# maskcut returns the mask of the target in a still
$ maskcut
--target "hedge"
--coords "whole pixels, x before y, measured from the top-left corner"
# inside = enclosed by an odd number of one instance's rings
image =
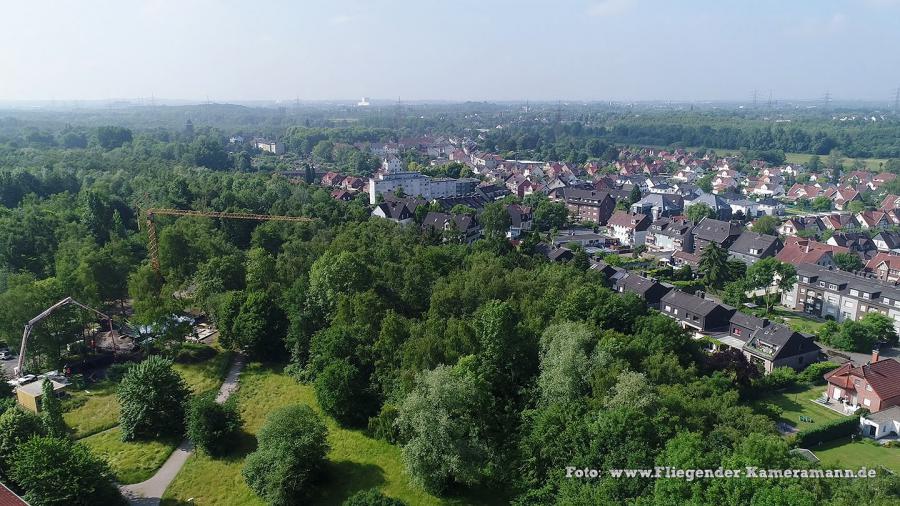
[[[831,421],[822,425],[816,427],[801,431],[796,436],[795,441],[798,447],[802,447],[807,448],[820,443],[829,441],[853,434],[858,430],[859,424],[859,418],[863,414],[858,414]]]

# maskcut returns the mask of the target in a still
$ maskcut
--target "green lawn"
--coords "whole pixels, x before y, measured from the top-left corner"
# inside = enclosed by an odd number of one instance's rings
[[[811,428],[835,419],[843,418],[842,415],[830,409],[815,403],[811,400],[821,397],[825,389],[824,385],[806,388],[797,387],[767,396],[759,401],[772,403],[783,409],[780,421],[788,423],[800,430]],[[800,415],[810,418],[813,422],[800,421]]]
[[[85,389],[71,392],[63,404],[65,422],[72,429],[74,438],[82,438],[108,429],[118,425],[120,410],[115,394],[115,384],[105,381],[90,386]]]
[[[784,321],[789,327],[798,332],[809,334],[817,334],[818,330],[826,323],[797,313],[776,311],[775,315],[781,315]]]
[[[900,473],[900,448],[890,448],[872,444],[871,440],[858,440],[852,443],[849,438],[842,438],[810,448],[820,460],[823,468],[842,468],[857,469],[863,466],[870,468],[880,465],[892,470],[896,473]]]
[[[171,453],[180,441],[121,442],[121,432],[118,428],[120,411],[115,392],[116,384],[104,380],[81,390],[71,392],[63,405],[65,422],[72,429],[73,437],[80,440],[106,458],[120,483],[135,483],[149,478]],[[217,389],[225,375],[231,359],[231,354],[220,352],[207,361],[194,364],[175,364],[175,368],[195,394]]]
[[[312,388],[274,369],[251,363],[242,375],[237,395],[239,408],[243,418],[246,436],[238,442],[236,451],[227,459],[213,459],[195,452],[166,492],[163,503],[169,506],[189,502],[202,505],[263,504],[246,485],[241,475],[244,457],[255,447],[255,434],[271,411],[281,406],[297,403],[309,405],[320,412]],[[327,478],[313,504],[340,505],[349,495],[363,489],[378,487],[387,495],[405,500],[409,505],[450,504],[479,504],[470,498],[455,500],[440,499],[427,493],[411,482],[404,470],[399,448],[368,437],[360,431],[342,429],[331,419],[326,417],[331,448],[328,458]]]
[[[790,164],[807,164],[813,155],[800,153],[785,153],[786,157],[786,162]],[[869,158],[864,159],[859,159],[866,163],[869,170],[880,171],[882,165],[887,159]],[[841,160],[844,167],[849,170],[855,159],[846,157]],[[820,158],[823,163],[827,160],[827,155],[820,155]]]
[[[151,477],[175,449],[180,441],[176,439],[165,441],[153,441],[123,442],[119,426],[81,439],[95,454],[102,456],[106,459],[120,484],[128,484],[141,482]]]

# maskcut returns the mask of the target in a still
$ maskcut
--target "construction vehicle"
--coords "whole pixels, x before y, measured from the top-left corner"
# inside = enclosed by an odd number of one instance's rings
[[[146,209],[146,222],[148,238],[148,250],[151,261],[151,265],[156,274],[161,276],[159,257],[159,247],[155,223],[153,219],[155,215],[204,217],[222,219],[237,219],[261,221],[312,222],[313,218],[293,216],[268,215],[244,213],[186,210],[157,208]]]
[[[113,327],[113,323],[111,318],[105,314],[97,310],[79,302],[70,297],[67,297],[51,306],[25,324],[17,364],[14,370],[14,378],[21,378],[23,375],[28,341],[34,327],[43,320],[50,316],[57,310],[69,305],[74,305],[90,312],[97,314],[107,322],[109,327],[109,334],[112,338],[114,349],[115,343],[116,332]]]

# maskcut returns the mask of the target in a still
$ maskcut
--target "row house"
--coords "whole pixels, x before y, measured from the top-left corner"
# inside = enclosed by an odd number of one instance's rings
[[[458,234],[460,242],[471,243],[478,239],[481,233],[481,228],[476,219],[472,216],[461,214],[453,214],[437,212],[429,212],[424,218],[422,222],[422,229],[444,235],[444,240],[448,240],[451,235]]]
[[[900,209],[900,196],[889,194],[882,200],[880,207],[883,210],[888,211],[896,209]]]
[[[727,331],[730,319],[735,312],[735,308],[677,290],[671,290],[660,299],[660,311],[679,322],[683,328],[692,329],[700,334],[704,334]]]
[[[803,369],[811,363],[818,361],[821,354],[821,348],[815,344],[813,336],[797,332],[784,325],[770,323],[767,319],[757,317],[736,311],[729,321],[729,332],[727,337],[719,338],[721,342],[742,352],[750,363],[757,365],[764,373],[768,374],[778,367],[790,367],[796,370]]]
[[[900,282],[900,256],[884,252],[879,252],[865,264],[865,271],[872,273],[878,280],[894,283]]]
[[[741,225],[727,221],[722,221],[709,218],[703,218],[694,228],[692,232],[693,236],[694,249],[694,253],[699,255],[709,243],[715,243],[727,250],[734,242],[741,233],[743,229]]]
[[[808,264],[802,264],[796,267],[798,280],[792,289],[782,292],[782,305],[790,309],[820,318],[830,317],[839,322],[847,320],[858,320],[870,312],[878,312],[892,319],[896,330],[900,331],[900,287],[874,278]]]
[[[683,213],[685,204],[683,197],[679,195],[654,193],[647,195],[637,202],[631,205],[630,209],[632,213],[649,215],[653,221],[663,217],[669,217],[679,215]]]
[[[511,239],[517,239],[524,233],[532,229],[533,219],[533,213],[531,207],[515,204],[510,204],[506,209],[510,219],[510,226],[506,236]]]
[[[626,246],[635,246],[644,244],[647,230],[651,222],[651,218],[643,214],[633,214],[622,211],[618,211],[611,216],[607,223],[608,230],[611,237],[618,240],[621,245]]]
[[[826,243],[833,246],[840,246],[848,249],[849,252],[858,255],[864,260],[874,257],[878,250],[874,242],[867,233],[858,231],[854,232],[835,232],[827,239]]]
[[[877,249],[882,252],[900,253],[900,232],[882,231],[875,235],[872,239]]]
[[[730,257],[741,261],[749,266],[764,258],[773,257],[783,248],[783,244],[777,236],[759,234],[745,229],[737,238],[734,242],[728,249]]]
[[[722,196],[713,194],[702,194],[690,200],[685,200],[684,205],[685,213],[692,205],[703,204],[710,208],[716,215],[716,219],[723,220],[729,220],[732,216],[733,212],[733,208],[726,198]]]
[[[622,293],[633,293],[645,301],[648,306],[655,309],[659,309],[662,298],[673,289],[671,286],[665,285],[653,279],[644,277],[633,273],[627,273],[614,280],[612,287],[615,291]]]
[[[693,238],[692,234],[693,224],[690,220],[675,218],[661,218],[651,223],[647,231],[645,239],[645,244],[649,252],[662,252],[691,251],[693,248]]]
[[[812,264],[824,267],[836,267],[834,260],[834,255],[840,253],[849,253],[848,249],[843,247],[830,245],[810,239],[803,239],[795,237],[786,237],[784,248],[776,254],[775,258],[782,262],[797,266],[801,264]]]

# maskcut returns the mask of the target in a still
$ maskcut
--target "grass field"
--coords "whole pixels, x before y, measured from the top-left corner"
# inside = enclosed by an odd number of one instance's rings
[[[863,466],[871,468],[877,465],[883,466],[895,472],[900,474],[900,448],[889,448],[873,444],[868,440],[858,440],[852,443],[849,438],[842,438],[811,448],[820,461],[823,468],[842,468],[857,469]]]
[[[244,423],[245,437],[241,438],[233,455],[224,459],[213,459],[197,453],[191,456],[166,493],[162,504],[170,506],[189,503],[202,505],[263,504],[246,485],[241,475],[244,458],[255,446],[255,434],[264,422],[267,415],[278,407],[296,403],[309,405],[320,413],[312,388],[274,369],[251,363],[242,374],[237,399]],[[466,504],[480,504],[471,498],[448,500],[435,497],[427,493],[411,482],[404,470],[399,448],[368,437],[360,431],[342,429],[331,419],[326,417],[331,447],[325,481],[312,504],[340,505],[347,497],[360,490],[378,486],[387,496],[400,498],[411,505]]]
[[[773,317],[779,317],[783,319],[784,323],[795,331],[810,334],[816,334],[825,322],[794,312],[776,309],[773,313]]]
[[[116,384],[104,380],[82,390],[72,392],[63,405],[65,421],[72,431],[74,437],[87,445],[107,459],[119,482],[124,484],[140,482],[150,477],[171,453],[180,441],[121,442],[121,432],[118,428],[120,411],[115,392]],[[193,393],[203,393],[218,388],[227,371],[231,358],[231,353],[220,353],[206,361],[194,364],[175,364],[174,368],[183,377]]]
[[[807,164],[813,155],[800,153],[786,153],[786,162],[792,164]],[[862,160],[866,165],[869,170],[880,171],[883,163],[886,162],[886,159],[870,158],[858,159]],[[842,159],[842,163],[846,169],[849,169],[852,165],[855,159],[846,157]],[[820,155],[820,159],[824,162],[828,155]]]
[[[820,386],[804,388],[795,388],[767,396],[759,401],[775,404],[784,410],[780,421],[790,424],[800,430],[811,428],[835,419],[844,418],[841,414],[811,401],[821,396],[826,387]],[[813,422],[800,421],[800,415],[810,418]]]
[[[128,484],[141,482],[151,477],[175,449],[180,441],[176,439],[161,441],[121,442],[121,428],[117,427],[80,439],[96,454],[102,456],[106,459],[120,484]]]

